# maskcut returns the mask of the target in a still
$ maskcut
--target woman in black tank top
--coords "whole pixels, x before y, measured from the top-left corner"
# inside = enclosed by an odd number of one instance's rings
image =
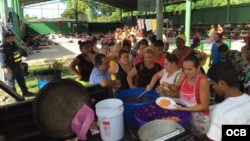
[[[70,66],[69,66],[72,73],[76,75],[78,80],[83,81],[88,83],[91,72],[94,67],[93,60],[93,56],[94,56],[92,51],[93,49],[92,43],[89,41],[82,42],[80,41],[78,42],[81,53],[71,62]]]
[[[128,89],[130,88],[127,81],[127,76],[129,72],[130,72],[132,68],[132,64],[129,60],[129,52],[125,50],[121,49],[123,50],[120,50],[118,58],[119,59],[118,62],[118,66],[117,64],[118,69],[116,74],[116,78],[120,80],[121,81],[121,85],[120,86],[117,90],[116,92],[122,91],[123,90]]]

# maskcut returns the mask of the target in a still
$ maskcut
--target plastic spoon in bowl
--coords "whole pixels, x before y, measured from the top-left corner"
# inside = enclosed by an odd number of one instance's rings
[[[144,91],[140,94],[139,93],[139,97],[138,95],[136,99],[138,99],[148,91],[146,90]]]

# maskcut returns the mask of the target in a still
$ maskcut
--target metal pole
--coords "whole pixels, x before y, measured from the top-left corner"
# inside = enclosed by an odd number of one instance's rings
[[[162,39],[163,27],[163,0],[156,0],[156,13],[157,11],[156,18],[156,23],[157,21],[156,30],[156,38],[158,39]]]
[[[41,5],[41,10],[40,8],[41,12],[41,17],[39,18],[42,18],[42,6],[44,5]]]
[[[230,20],[230,0],[227,0],[227,18],[226,20],[229,24]]]
[[[75,5],[76,8],[75,13],[75,20],[78,21],[78,5],[77,7],[78,3],[78,0],[76,0]]]
[[[186,0],[186,8],[185,23],[185,28],[186,42],[186,46],[190,46],[190,35],[191,21],[191,16],[192,4],[192,0]]]
[[[58,17],[56,18],[60,18],[59,14],[60,16],[59,11],[59,2],[57,3],[57,7]]]

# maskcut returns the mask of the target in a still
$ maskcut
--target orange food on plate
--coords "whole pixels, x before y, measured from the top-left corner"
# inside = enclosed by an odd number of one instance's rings
[[[177,116],[171,116],[167,117],[164,117],[161,119],[168,120],[176,122],[179,122],[180,120],[181,119]]]
[[[159,105],[163,107],[168,107],[170,104],[170,100],[165,99],[161,99],[159,102]]]

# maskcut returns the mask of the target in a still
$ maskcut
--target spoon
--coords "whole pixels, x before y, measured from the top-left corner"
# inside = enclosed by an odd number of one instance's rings
[[[140,94],[139,93],[139,97],[138,95],[136,99],[138,99],[148,91],[146,90],[144,91]]]

